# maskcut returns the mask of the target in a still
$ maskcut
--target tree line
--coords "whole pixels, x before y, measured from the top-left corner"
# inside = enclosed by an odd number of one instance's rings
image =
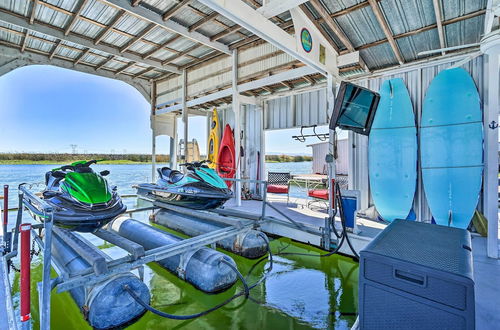
[[[151,154],[114,154],[92,153],[88,153],[82,154],[78,153],[74,154],[70,153],[0,153],[0,161],[38,161],[69,162],[81,160],[88,160],[92,159],[103,160],[111,160],[115,161],[120,160],[134,162],[151,162]],[[160,155],[156,155],[156,162],[169,162],[169,155]]]
[[[283,155],[266,155],[265,160],[266,158],[266,162],[297,162],[312,161],[312,156],[300,156],[302,155],[295,156],[287,155],[281,154]]]
[[[74,153],[0,153],[0,161],[19,161],[42,162],[69,163],[74,161],[95,159],[100,160],[115,161],[145,162],[143,163],[151,162],[151,154],[120,154],[116,153],[112,154],[96,153]],[[283,155],[266,155],[266,162],[297,162],[312,161],[312,156],[294,156],[281,154]],[[166,163],[170,161],[170,155],[160,154],[155,156],[158,163]],[[204,159],[205,155],[200,157]]]

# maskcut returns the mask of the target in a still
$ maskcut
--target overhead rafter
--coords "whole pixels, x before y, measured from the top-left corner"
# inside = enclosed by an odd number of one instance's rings
[[[388,24],[376,0],[368,0],[373,11],[392,49],[399,63],[402,64],[404,63],[404,59],[400,52],[400,51],[395,40]]]
[[[17,44],[12,44],[12,47],[5,45],[0,45],[0,54],[1,54],[14,59],[12,69],[18,67],[26,65],[45,65],[49,63],[56,66],[86,73],[93,74],[113,79],[117,79],[117,77],[111,72],[107,70],[103,70],[99,72],[94,72],[93,68],[87,64],[80,64],[74,65],[72,60],[68,58],[60,56],[49,61],[48,59],[49,53],[40,51],[36,49],[27,49],[25,53],[20,53],[18,49],[16,49]],[[150,96],[150,83],[148,79],[140,78],[133,79],[129,74],[124,74],[119,79],[135,87],[147,100]],[[5,69],[3,66],[0,70]]]
[[[263,2],[264,5],[258,8],[257,11],[261,13],[264,17],[269,18],[276,16],[293,8],[297,7],[310,0],[283,0],[277,1],[273,1]]]
[[[54,46],[51,52],[50,51],[49,60],[52,60],[56,53],[58,49],[61,44],[61,40],[58,40]]]
[[[132,61],[132,62],[129,63],[125,65],[121,68],[114,72],[115,75],[117,75],[123,72],[136,64],[136,63]]]
[[[81,0],[74,15],[71,19],[69,23],[66,27],[64,33],[67,37],[71,31],[71,30],[80,17],[81,13],[88,1],[89,0]]]
[[[299,60],[325,76],[329,74],[325,66],[318,61],[306,56],[297,50],[295,38],[284,31],[262,15],[240,0],[233,0],[229,1],[221,0],[197,0],[201,3],[231,20],[235,23],[240,25],[249,31],[257,35],[264,40],[272,44],[283,51]]]
[[[188,53],[201,46],[199,44],[195,44],[187,49],[175,55],[168,58],[164,61],[161,63],[165,65],[183,56],[189,55],[188,54]]]
[[[115,57],[114,55],[110,55],[108,58],[104,59],[103,59],[101,63],[95,67],[95,69],[96,71],[101,69],[108,63],[114,59]]]
[[[29,22],[31,24],[33,24],[35,19],[36,11],[39,1],[40,0],[33,0],[32,8],[31,10]]]
[[[36,22],[34,24],[30,25],[25,17],[17,15],[5,10],[0,9],[0,21],[20,27],[24,29],[29,29],[66,42],[79,45],[84,48],[88,48],[99,51],[118,56],[130,61],[134,61],[138,63],[141,63],[147,66],[152,66],[158,69],[179,74],[180,72],[174,65],[162,65],[156,61],[148,60],[143,60],[140,56],[129,53],[120,53],[118,49],[104,44],[94,45],[93,41],[75,34],[67,36],[60,30],[49,25]]]
[[[213,12],[213,13],[199,20],[195,23],[188,27],[189,32],[194,31],[200,28],[205,24],[213,20],[220,15],[216,12]]]
[[[331,46],[338,52],[336,53],[340,53],[340,49],[332,39],[332,38],[329,34],[325,32],[324,28],[319,24],[319,20],[315,19],[315,18],[310,11],[305,5],[301,5],[300,8],[303,12],[315,26],[325,39],[329,41]]]
[[[21,52],[24,52],[25,49],[27,44],[27,41],[29,37],[30,32],[27,28],[25,32],[25,33],[21,46]]]
[[[191,0],[181,0],[180,2],[173,6],[173,7],[163,14],[162,19],[165,21],[169,19],[173,16],[190,3],[193,1]]]
[[[475,12],[474,12],[453,18],[442,22],[442,25],[445,26],[452,24],[472,18],[485,14],[485,10],[480,10]],[[394,39],[398,39],[407,37],[435,29],[437,28],[437,24],[432,24],[427,26],[426,26],[413,30],[399,34],[393,36]],[[369,48],[377,46],[388,42],[388,39],[382,39],[377,41],[357,47],[356,50],[360,50]]]
[[[161,44],[161,45],[154,49],[150,51],[150,52],[143,56],[143,59],[146,59],[150,57],[163,49],[165,49],[169,51],[173,51],[171,49],[166,46],[180,38],[180,35],[174,35],[174,36],[170,38]]]
[[[230,44],[229,48],[232,49],[236,49],[258,40],[260,39],[257,35],[253,35],[241,40],[240,40],[234,43]],[[290,19],[288,22],[282,23],[277,26],[281,28],[281,29],[286,30],[290,28],[293,28],[293,23]]]
[[[141,6],[133,7],[128,0],[102,0],[117,8],[125,10],[135,16],[161,26],[170,31],[181,35],[193,41],[200,43],[229,55],[232,53],[227,46],[219,42],[212,41],[204,35],[195,31],[189,32],[188,28],[171,20],[163,21],[162,16],[148,9]]]
[[[316,11],[324,21],[327,26],[331,29],[344,45],[350,52],[354,52],[354,46],[348,38],[334,19],[330,18],[330,14],[329,14],[324,6],[317,0],[311,0],[310,3],[311,5]]]
[[[286,71],[260,79],[244,83],[238,84],[237,88],[240,93],[256,89],[263,89],[268,86],[280,83],[282,81],[286,81],[296,79],[302,77],[302,76],[316,73],[314,69],[303,65],[302,67]],[[207,102],[226,98],[232,96],[232,87],[230,87],[210,94],[193,99],[187,102],[187,107],[190,107],[206,103]],[[166,113],[182,109],[182,105],[173,105],[156,111],[156,114]],[[169,101],[164,104],[170,104],[173,102]]]
[[[210,40],[215,41],[220,39],[228,35],[238,31],[241,30],[242,27],[236,24],[210,37]]]
[[[152,71],[156,69],[154,68],[151,67],[147,68],[139,72],[133,76],[135,78],[143,76],[143,75]]]
[[[440,47],[443,48],[447,48],[446,43],[442,21],[442,8],[441,10],[440,0],[433,0],[433,4],[435,13],[437,28],[440,43]],[[444,55],[446,51],[441,51],[442,55]]]
[[[115,25],[126,13],[125,11],[121,10],[114,16],[112,20],[106,28],[102,30],[100,34],[95,38],[94,42],[96,45],[100,43],[109,32],[113,29]]]
[[[308,76],[303,76],[303,79],[310,83],[312,85],[316,84],[316,81],[312,78]]]
[[[124,45],[120,50],[121,54],[122,53],[126,51],[136,43],[139,41],[149,33],[156,28],[157,28],[157,25],[153,23],[144,28],[137,36],[136,36]]]
[[[141,0],[132,0],[132,6],[136,7],[137,6],[143,1]]]
[[[90,48],[88,48],[83,51],[82,52],[76,59],[73,63],[75,65],[79,64],[82,60],[84,56],[85,56],[90,52]]]

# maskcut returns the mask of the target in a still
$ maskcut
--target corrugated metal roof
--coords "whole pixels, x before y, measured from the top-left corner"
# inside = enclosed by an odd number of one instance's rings
[[[393,34],[397,35],[403,33],[436,23],[436,18],[432,1],[410,0],[403,1],[399,0],[388,0],[380,2],[380,4]],[[382,32],[382,37],[385,37]]]
[[[335,21],[355,48],[360,50],[360,54],[370,70],[378,69],[399,64],[370,5],[364,0],[319,0],[328,13],[332,14],[352,8],[350,12],[335,16]],[[396,40],[399,49],[406,63],[418,59],[419,52],[440,47],[436,26],[436,21],[432,0],[383,0],[378,3]],[[122,54],[123,58],[118,58],[105,64],[105,68],[119,70],[133,60],[140,62],[124,72],[136,74],[151,67],[136,58],[148,56],[148,60],[160,64],[164,60],[181,68],[195,66],[202,62],[198,58],[210,58],[220,52],[182,36],[167,45],[173,52],[158,47],[176,35],[163,27],[156,27]],[[92,40],[102,33],[121,11],[102,0],[89,0],[80,13],[80,17],[71,28],[70,34]],[[81,2],[73,0],[43,0],[38,3],[35,13],[35,20],[56,28],[61,31],[68,26]],[[101,43],[119,50],[150,26],[151,22],[130,14],[125,14],[102,39]],[[448,46],[479,42],[483,28],[484,15],[477,15],[468,19],[445,24],[445,35]],[[444,22],[456,18],[485,9],[488,0],[441,0]],[[170,19],[188,28],[214,12],[197,1],[192,1],[189,5],[177,11]],[[33,0],[0,0],[0,9],[28,19],[33,5]],[[195,31],[210,38],[235,24],[223,16],[219,15],[214,19],[205,23]],[[3,43],[16,47],[20,47],[26,31],[0,22],[0,39]],[[48,54],[53,50],[56,39],[40,34],[34,33],[35,38],[29,38],[26,45],[28,50],[33,49]],[[256,74],[262,70],[273,70],[273,66],[278,67],[287,59],[288,55],[276,54],[271,58],[241,70],[248,75],[253,69]],[[176,0],[143,0],[140,5],[161,16],[179,3]],[[81,55],[84,47],[70,43],[62,42],[68,47],[57,47],[56,56],[73,60]],[[219,39],[219,43],[231,45],[253,34],[242,28]],[[87,64],[101,65],[111,54],[93,50],[80,60]],[[340,50],[347,51],[345,46],[329,27],[324,23],[320,24]],[[146,77],[162,76],[167,72],[156,69],[145,74]],[[290,20],[290,14],[286,12],[279,15],[275,22]],[[359,68],[354,68],[352,72],[342,72],[343,76],[359,72]],[[291,83],[301,86],[307,83],[303,80],[298,80]],[[315,18],[320,18],[310,5],[306,3]],[[189,50],[188,56],[179,56],[177,53]],[[262,0],[258,0],[256,4],[262,4]],[[425,31],[415,32],[425,27]],[[255,56],[259,56],[258,50]]]

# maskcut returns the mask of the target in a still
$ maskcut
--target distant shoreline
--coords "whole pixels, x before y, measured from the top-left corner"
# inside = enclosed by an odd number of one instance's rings
[[[75,160],[61,161],[51,161],[45,160],[41,161],[19,160],[0,160],[0,165],[63,165],[72,163]],[[134,161],[122,160],[111,160],[107,161],[102,161],[97,164],[104,165],[142,165],[140,164],[146,165],[151,164],[151,161],[145,162]],[[266,163],[293,163],[306,162],[311,160],[297,161],[282,161],[266,160]],[[169,162],[158,162],[160,164],[167,163]]]
[[[147,154],[61,154],[53,153],[53,154],[19,153],[0,153],[0,165],[60,165],[69,164],[76,161],[95,159],[102,160],[98,164],[120,164],[124,165],[143,164],[151,164],[151,155]],[[266,163],[278,163],[299,162],[312,161],[312,156],[295,156],[282,154],[284,155],[266,155]],[[157,163],[169,163],[169,155],[157,155],[156,158]],[[204,159],[205,155],[200,157]]]

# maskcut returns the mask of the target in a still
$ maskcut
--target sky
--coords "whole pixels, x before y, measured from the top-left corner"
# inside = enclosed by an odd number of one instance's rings
[[[72,144],[76,145],[76,151],[80,153],[151,153],[151,133],[149,121],[150,105],[136,89],[126,83],[116,80],[51,66],[29,66],[20,68],[0,77],[0,152],[55,152],[59,153],[72,152]],[[290,137],[299,133],[298,128],[289,130],[266,132],[266,149],[267,153],[311,154],[311,149],[305,145],[318,141],[307,141],[303,143],[295,141]],[[207,130],[205,117],[189,117],[189,139],[197,138],[202,154],[206,151]],[[157,137],[157,152],[163,154],[169,153],[169,141],[166,136]]]

